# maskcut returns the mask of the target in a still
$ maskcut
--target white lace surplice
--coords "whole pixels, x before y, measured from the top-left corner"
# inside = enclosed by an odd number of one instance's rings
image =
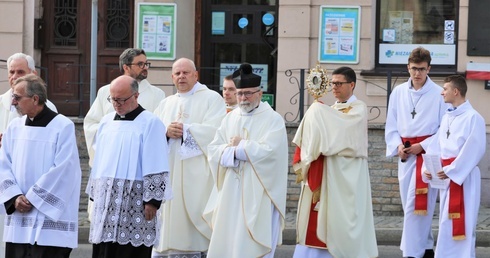
[[[148,111],[143,111],[132,121],[113,121],[114,113],[110,113],[103,118],[97,133],[96,152],[90,178],[87,187],[86,192],[93,201],[94,211],[91,215],[91,223],[89,240],[91,243],[114,242],[125,244],[152,246],[156,242],[157,218],[146,222],[144,215],[144,203],[151,200],[164,201],[172,198],[172,192],[170,188],[168,171],[169,171],[166,146],[165,127],[159,119]]]
[[[109,178],[101,178],[89,181],[88,189],[90,198],[94,200],[94,211],[91,218],[92,224],[89,237],[89,242],[93,243],[110,242],[116,242],[122,244],[126,244],[130,243],[134,246],[139,246],[143,244],[146,246],[152,246],[156,239],[157,217],[150,221],[146,221],[143,213],[144,209],[143,205],[143,201],[147,202],[152,199],[159,200],[166,200],[171,199],[171,190],[168,182],[169,178],[167,172],[145,176],[143,181],[139,180],[132,181],[128,180]],[[111,189],[111,191],[106,191],[106,189]]]

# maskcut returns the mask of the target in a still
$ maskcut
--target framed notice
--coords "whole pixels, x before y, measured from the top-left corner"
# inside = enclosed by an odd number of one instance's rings
[[[145,50],[148,59],[159,60],[175,60],[176,28],[176,3],[138,3],[137,14],[137,39],[136,46]]]
[[[268,65],[266,64],[251,64],[253,73],[257,75],[261,76],[261,80],[260,87],[262,91],[267,91],[268,89]],[[230,74],[233,74],[234,71],[238,70],[241,64],[242,63],[221,63],[220,66],[220,89],[222,89],[222,85],[224,77]]]
[[[359,63],[359,46],[360,30],[361,6],[327,6],[325,5],[320,7],[319,32],[319,48],[318,59],[320,63],[351,63],[355,64]]]

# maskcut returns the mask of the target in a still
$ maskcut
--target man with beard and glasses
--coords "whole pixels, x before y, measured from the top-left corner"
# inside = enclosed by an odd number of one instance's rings
[[[153,112],[158,105],[165,97],[165,92],[162,90],[152,85],[147,81],[148,71],[150,64],[143,49],[128,48],[119,56],[119,67],[122,74],[136,79],[139,84],[139,93],[138,102],[142,107],[151,112]],[[113,105],[106,100],[109,95],[109,85],[105,85],[99,89],[97,96],[84,119],[84,130],[86,142],[90,160],[90,164],[92,164],[94,155],[93,143],[100,121],[104,115],[114,111]]]
[[[213,230],[208,253],[208,258],[223,257],[274,257],[276,246],[281,244],[284,225],[287,185],[288,163],[288,141],[284,121],[281,115],[274,111],[267,102],[261,102],[262,92],[260,88],[261,77],[252,73],[252,68],[250,64],[242,64],[239,70],[233,74],[233,80],[236,86],[236,94],[239,107],[230,112],[224,119],[213,140],[208,147],[208,158],[218,192],[218,197],[212,213],[211,225]]]

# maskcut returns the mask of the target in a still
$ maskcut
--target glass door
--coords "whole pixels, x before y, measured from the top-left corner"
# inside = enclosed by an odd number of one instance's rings
[[[201,30],[201,65],[199,69],[200,81],[214,90],[221,92],[222,81],[225,76],[231,74],[244,62],[250,63],[256,73],[262,76],[261,86],[263,91],[264,101],[268,101],[274,108],[275,101],[274,97],[276,88],[277,40],[277,10],[276,1],[263,1],[243,0],[227,1],[213,0],[203,4]]]

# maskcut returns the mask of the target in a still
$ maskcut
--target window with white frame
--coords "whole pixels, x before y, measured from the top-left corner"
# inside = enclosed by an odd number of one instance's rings
[[[376,57],[376,67],[386,67],[402,65],[406,65],[410,52],[415,48],[421,46],[429,50],[432,56],[432,60],[431,65],[455,69],[456,65],[459,0],[377,0]]]

